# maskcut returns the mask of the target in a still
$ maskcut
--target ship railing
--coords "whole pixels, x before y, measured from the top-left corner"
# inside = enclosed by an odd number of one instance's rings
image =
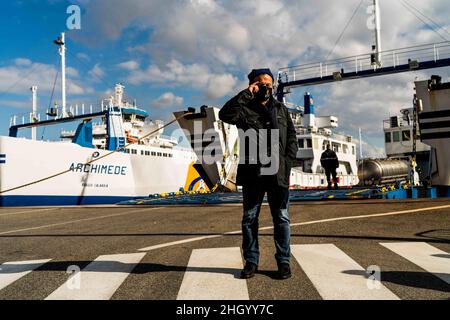
[[[337,133],[333,133],[329,134],[330,133],[320,129],[317,132],[313,132],[309,129],[297,129],[296,132],[299,135],[318,134],[327,136],[327,138],[332,139],[343,142],[351,143],[353,139],[351,136],[346,135]]]
[[[411,121],[411,123],[409,123],[401,118],[399,118],[397,125],[398,126],[393,126],[391,121],[390,119],[386,120],[383,121],[383,127],[385,130],[388,129],[403,128],[407,128],[412,126],[413,125]]]
[[[353,138],[350,136],[339,134],[332,134],[331,137],[332,139],[343,142],[349,143],[353,143]]]
[[[313,78],[322,78],[330,76],[340,76],[336,73],[354,72],[359,73],[365,71],[388,67],[396,68],[403,65],[410,65],[413,69],[416,61],[418,63],[428,61],[432,61],[436,62],[443,59],[450,59],[450,42],[446,41],[438,43],[422,45],[399,49],[386,51],[380,53],[382,65],[379,66],[372,63],[373,53],[365,54],[339,59],[301,65],[280,69],[278,76],[281,83],[305,80]]]
[[[10,126],[22,125],[55,119],[59,119],[63,117],[61,107],[54,107],[46,111],[32,112],[16,114],[10,117]],[[70,118],[71,117],[93,114],[93,113],[106,111],[107,108],[103,105],[99,108],[94,108],[92,104],[88,106],[84,104],[77,104],[66,107],[67,113],[66,117]]]

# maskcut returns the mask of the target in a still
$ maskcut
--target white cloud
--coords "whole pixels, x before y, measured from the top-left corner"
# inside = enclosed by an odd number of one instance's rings
[[[225,96],[231,93],[234,89],[237,81],[232,75],[228,74],[216,76],[210,78],[206,92],[206,96],[211,99],[217,99]]]
[[[79,71],[74,68],[70,67],[66,67],[66,74],[69,76],[74,78],[78,78],[79,76]]]
[[[184,99],[181,97],[176,96],[176,95],[171,92],[168,92],[163,94],[158,98],[152,102],[152,106],[159,108],[168,107],[180,107],[183,105]]]
[[[88,73],[92,78],[91,80],[94,82],[99,82],[104,78],[105,74],[104,70],[101,67],[99,63],[97,63]]]
[[[216,74],[207,66],[203,64],[195,64],[185,65],[176,60],[172,60],[163,68],[153,64],[143,71],[139,70],[132,72],[128,78],[129,83],[136,85],[144,83],[155,84],[163,84],[174,87],[187,86],[202,90],[208,98],[215,99],[220,98],[231,93],[237,82],[236,78],[230,74]]]
[[[133,60],[131,60],[118,64],[117,67],[118,67],[125,70],[129,71],[133,71],[138,70],[140,66],[138,62]]]
[[[362,139],[362,150],[363,158],[373,158],[378,159],[387,157],[386,156],[386,155],[384,147],[379,147],[372,144]],[[360,156],[360,146],[359,139],[355,139],[354,142],[356,145],[357,153],[357,157],[359,160]]]
[[[15,60],[15,64],[18,66],[28,66],[32,64],[32,61],[28,59],[24,58],[18,58],[16,59]]]
[[[88,61],[90,61],[90,58],[87,54],[83,53],[78,53],[77,56],[77,58]]]
[[[32,105],[31,103],[31,99],[28,100],[30,101],[26,101],[20,100],[22,101],[16,100],[7,100],[3,99],[1,100],[0,101],[0,105],[3,106],[13,107],[23,109],[27,109],[27,108],[31,110]]]
[[[18,66],[16,58],[15,65],[0,68],[0,92],[28,96],[30,95],[30,87],[36,85],[38,86],[38,94],[48,94],[52,91],[56,75],[58,72],[55,66],[41,63],[20,61]],[[93,92],[93,89],[83,84],[77,79],[79,75],[77,70],[73,68],[67,68],[67,90],[68,94],[76,95],[83,94],[87,92]],[[56,95],[60,87],[60,74],[56,86]]]

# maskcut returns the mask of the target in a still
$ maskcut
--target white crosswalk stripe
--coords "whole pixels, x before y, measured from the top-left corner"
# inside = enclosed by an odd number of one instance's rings
[[[426,243],[420,242],[415,243],[379,243],[383,246],[406,259],[425,270],[433,274],[444,281],[450,284],[450,256],[448,253],[438,249]]]
[[[177,298],[179,300],[249,300],[248,290],[246,281],[239,278],[240,272],[243,267],[242,258],[240,248],[221,248],[219,249],[209,249],[193,250]]]
[[[25,276],[34,270],[40,267],[52,259],[45,259],[43,260],[22,261],[14,262],[7,262],[1,265],[0,266],[0,290],[8,286],[21,278]]]
[[[381,282],[373,282],[364,268],[334,244],[305,244],[292,246],[293,265],[296,261],[306,275],[306,278],[295,276],[285,284],[302,286],[307,282],[313,285],[321,297],[326,300],[399,300],[398,296],[383,284],[383,272],[381,272]],[[192,250],[180,287],[172,289],[177,300],[249,300],[251,296],[247,285],[253,281],[253,285],[262,279],[261,273],[251,280],[240,280],[240,274],[244,263],[239,246],[229,248],[213,248]],[[140,264],[147,252],[138,253],[107,255],[100,256],[93,261],[77,274],[72,276],[48,296],[45,300],[110,300],[136,267]],[[426,243],[420,242],[406,242],[404,243],[379,243],[384,247],[412,263],[444,281],[443,286],[450,283],[450,254]],[[52,260],[50,259],[27,261],[7,262],[0,265],[0,290],[4,289],[20,279],[27,280],[26,276]],[[79,281],[79,286],[74,285],[76,276]],[[153,288],[138,288],[150,292]],[[152,273],[145,273],[141,276],[152,276]],[[265,290],[262,286],[259,290]]]
[[[146,253],[139,253],[137,254],[130,254],[108,255],[101,256],[91,263],[75,276],[79,276],[79,288],[74,287],[70,279],[45,299],[48,300],[109,300],[135,267],[142,259]]]
[[[318,291],[324,300],[398,300],[397,296],[380,283],[378,288],[373,288],[368,282],[366,276],[366,270],[333,244],[318,244],[314,245],[296,245],[292,246],[292,253],[295,258]]]

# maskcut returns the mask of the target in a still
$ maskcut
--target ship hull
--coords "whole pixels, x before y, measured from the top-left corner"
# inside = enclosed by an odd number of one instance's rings
[[[167,149],[137,145],[129,148],[135,151],[135,154],[120,152],[114,153],[103,158],[109,151],[87,148],[71,143],[34,141],[25,139],[6,137],[0,137],[0,154],[2,158],[0,165],[0,206],[28,206],[113,204],[127,200],[147,197],[152,194],[175,192],[190,185],[196,177],[189,173],[190,167],[195,160],[195,154],[181,149]],[[37,181],[41,181],[24,187],[20,187]],[[90,165],[85,164],[93,160]],[[2,191],[16,189],[8,192]],[[152,152],[157,156],[151,156]]]

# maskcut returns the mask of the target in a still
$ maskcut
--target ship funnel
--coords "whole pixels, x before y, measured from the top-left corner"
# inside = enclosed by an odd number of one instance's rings
[[[308,92],[306,92],[304,98],[304,110],[305,108],[304,117],[304,125],[307,127],[312,128],[316,126],[315,117],[315,113],[314,100],[312,95]]]

